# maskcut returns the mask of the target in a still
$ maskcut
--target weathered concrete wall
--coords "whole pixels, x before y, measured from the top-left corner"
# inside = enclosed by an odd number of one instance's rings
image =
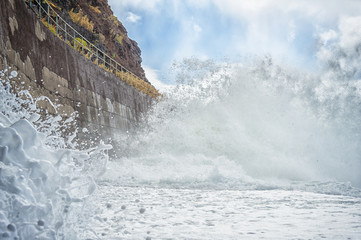
[[[46,101],[40,101],[38,106],[53,114],[59,114],[63,116],[69,116],[76,111],[79,115],[77,120],[80,128],[86,127],[90,132],[111,138],[116,132],[129,130],[143,113],[148,109],[152,101],[150,97],[133,88],[88,60],[55,36],[39,21],[31,9],[27,8],[23,0],[0,0],[0,49],[3,55],[0,59],[0,67],[10,66],[18,70],[20,78],[14,85],[14,89],[19,90],[23,88],[28,89],[34,97],[47,96],[53,102],[61,105],[56,113],[53,107]]]

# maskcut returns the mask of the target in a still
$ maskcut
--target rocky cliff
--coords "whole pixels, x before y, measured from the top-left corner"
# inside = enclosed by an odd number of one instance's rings
[[[108,3],[108,0],[49,0],[49,2],[58,13],[60,15],[78,31],[85,37],[96,45],[100,49],[104,51],[129,70],[147,82],[144,71],[141,65],[141,51],[136,42],[128,37],[126,29],[118,19],[114,15]]]

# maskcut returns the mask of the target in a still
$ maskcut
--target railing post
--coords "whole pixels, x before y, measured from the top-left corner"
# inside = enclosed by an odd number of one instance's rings
[[[128,82],[130,82],[129,84],[131,85],[131,81],[129,72],[127,70],[127,78]]]
[[[75,36],[75,29],[73,32],[73,38],[74,44],[73,45],[74,49],[76,49],[75,46],[76,41]]]
[[[32,5],[32,0],[30,0],[29,6],[31,9]]]
[[[99,55],[98,48],[96,48],[96,57],[97,65],[99,65]]]
[[[48,24],[48,28],[50,28],[50,24],[49,19],[50,18],[49,15],[50,17],[49,12],[49,5],[47,5],[47,18]]]
[[[58,24],[58,15],[56,15],[56,36],[58,36],[58,27],[59,29]]]
[[[89,44],[87,47],[87,52],[89,53],[89,57],[91,61],[92,54],[93,52],[92,51],[92,47],[91,49],[92,45],[90,41]]]
[[[81,45],[82,48],[81,53],[84,54],[83,49],[84,51],[84,46],[83,42],[84,44],[83,35],[81,41],[82,39],[82,44],[81,42],[82,46]]]
[[[39,17],[41,20],[41,6],[39,2],[38,1],[39,11]]]
[[[67,23],[63,22],[65,23],[64,29],[65,33],[65,41],[67,44]]]

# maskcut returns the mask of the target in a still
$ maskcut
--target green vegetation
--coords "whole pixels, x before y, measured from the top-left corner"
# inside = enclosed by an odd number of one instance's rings
[[[43,3],[47,3],[48,4],[54,9],[60,10],[61,12],[61,8],[53,3],[53,2],[47,0],[43,0]]]
[[[55,35],[57,35],[56,30],[56,26],[55,26],[50,23],[49,22],[49,27],[48,24],[47,18],[44,18],[42,19],[41,20],[46,27]]]
[[[73,9],[69,12],[69,14],[73,22],[87,29],[88,31],[93,32],[94,27],[94,23],[92,23],[89,19],[87,15],[83,15],[82,11],[81,10],[77,13],[75,13]]]
[[[121,45],[122,45],[123,37],[122,35],[116,34],[115,39],[115,41],[119,43]]]
[[[105,36],[103,34],[99,33],[99,38],[102,43],[106,42],[105,41]]]
[[[90,9],[95,12],[99,14],[102,12],[100,10],[99,7],[95,7],[90,5]]]
[[[119,22],[117,18],[118,17],[113,16],[115,15],[111,15],[108,17],[108,21],[109,20],[118,27],[119,26]]]
[[[154,98],[161,96],[157,89],[156,90],[153,86],[134,75],[128,72],[119,71],[116,75],[122,80],[124,81],[138,90]]]
[[[86,41],[78,37],[76,37],[75,40],[74,48],[79,51],[82,51],[82,47],[84,50],[86,47],[86,50],[88,45]]]

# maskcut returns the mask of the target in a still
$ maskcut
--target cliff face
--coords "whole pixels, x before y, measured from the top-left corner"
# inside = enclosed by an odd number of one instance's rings
[[[141,65],[141,51],[136,42],[128,37],[126,29],[118,19],[114,15],[108,3],[108,0],[48,0],[63,18],[85,37],[110,56],[111,56],[125,67],[147,82],[144,71]]]

